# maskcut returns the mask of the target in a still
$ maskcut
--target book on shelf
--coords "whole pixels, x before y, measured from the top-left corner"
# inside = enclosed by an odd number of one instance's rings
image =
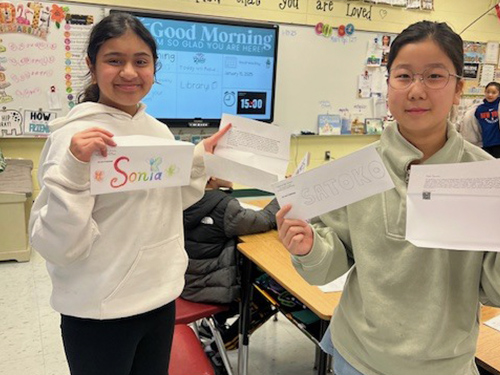
[[[324,115],[318,115],[318,135],[341,135],[341,127],[342,125],[340,115],[336,114],[328,114]]]
[[[351,134],[365,134],[365,127],[364,120],[361,119],[357,117],[351,122]]]

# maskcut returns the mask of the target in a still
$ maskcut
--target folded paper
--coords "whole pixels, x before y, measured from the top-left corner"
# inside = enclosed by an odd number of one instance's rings
[[[117,145],[116,147],[108,147],[108,154],[105,158],[98,152],[92,155],[90,169],[90,189],[92,195],[164,187],[183,186],[189,184],[194,149],[194,145],[190,143],[149,136],[137,136],[118,136],[113,138]]]
[[[393,182],[378,153],[374,147],[368,147],[354,153],[298,175],[279,182],[273,185],[277,199],[281,207],[287,204],[292,204],[292,209],[287,213],[287,218],[292,218],[306,220],[320,215],[390,189],[394,187]]]
[[[219,141],[213,155],[205,153],[206,172],[208,176],[216,177],[263,190],[272,191],[272,184],[284,178],[288,164],[290,151],[290,133],[273,125],[238,116],[224,114],[221,120],[221,129],[231,122],[232,127]]]
[[[500,251],[500,233],[498,229],[500,206],[500,160],[489,160],[486,161],[451,164],[421,165],[413,165],[411,170],[407,196],[407,216],[406,239],[416,245],[421,247],[463,250],[490,251]]]

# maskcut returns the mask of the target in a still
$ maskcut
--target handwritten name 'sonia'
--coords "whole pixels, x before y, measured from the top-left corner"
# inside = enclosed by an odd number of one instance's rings
[[[111,187],[115,188],[119,188],[130,182],[130,183],[142,181],[157,181],[162,180],[163,172],[132,172],[128,174],[120,168],[118,164],[123,161],[129,162],[131,160],[127,157],[123,156],[116,159],[113,165],[115,170],[121,175],[124,176],[120,179],[117,177],[112,178],[110,182]]]

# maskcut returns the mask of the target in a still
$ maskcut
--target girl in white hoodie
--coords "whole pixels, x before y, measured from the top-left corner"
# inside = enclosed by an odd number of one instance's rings
[[[168,127],[145,113],[145,106],[140,102],[154,83],[157,59],[156,45],[151,33],[134,17],[125,13],[112,13],[94,27],[90,36],[86,59],[93,82],[83,94],[83,103],[76,106],[67,115],[51,124],[55,130],[47,141],[41,156],[39,170],[40,193],[32,209],[29,232],[32,246],[47,260],[47,266],[53,285],[51,304],[62,316],[61,325],[64,347],[72,375],[167,375],[175,317],[175,300],[183,289],[187,258],[184,248],[182,211],[203,197],[206,178],[203,161],[203,151],[212,152],[219,138],[228,128],[203,141],[195,149],[190,185],[183,187],[161,188],[92,196],[90,192],[90,156],[97,151],[106,156],[108,147],[114,147],[113,135],[145,135],[174,139]]]

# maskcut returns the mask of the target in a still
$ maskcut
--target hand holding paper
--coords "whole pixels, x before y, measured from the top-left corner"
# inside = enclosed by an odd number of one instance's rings
[[[274,184],[275,193],[281,208],[290,203],[293,207],[286,216],[292,218],[306,220],[355,202],[375,194],[391,189],[394,185],[378,153],[374,147],[368,147],[327,164]]]
[[[217,132],[204,140],[203,141],[205,152],[213,154],[218,142],[220,139],[222,137],[229,131],[232,125],[233,124],[228,124],[223,128],[222,128]]]
[[[116,143],[116,147],[110,148],[106,155],[101,155],[100,151],[95,151],[90,160],[90,191],[91,195],[137,190],[143,190],[162,187],[184,186],[189,184],[193,157],[194,145],[190,143],[155,137],[135,135],[136,136],[118,136],[113,138]]]
[[[94,127],[75,134],[71,139],[70,148],[71,153],[79,160],[83,162],[89,162],[93,153],[98,150],[102,156],[107,157],[108,146],[117,146],[113,138],[113,134],[107,130],[98,127]]]
[[[308,223],[303,220],[297,219],[285,219],[291,208],[291,207],[288,203],[278,211],[276,215],[278,232],[279,238],[282,243],[289,252],[294,255],[305,255],[309,253],[312,247],[314,238],[312,230]]]
[[[205,154],[205,164],[208,176],[216,177],[254,187],[268,191],[272,191],[271,184],[284,178],[288,164],[290,141],[290,134],[275,126],[242,117],[224,114],[221,120],[221,129],[228,124],[232,124],[231,129],[221,137],[213,154]]]

